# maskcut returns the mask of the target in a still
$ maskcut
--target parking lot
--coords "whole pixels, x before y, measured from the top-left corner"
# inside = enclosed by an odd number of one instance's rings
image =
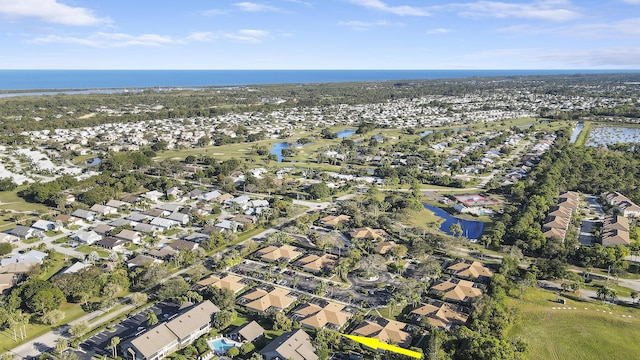
[[[395,283],[393,279],[389,273],[381,274],[378,280],[370,282],[359,280],[356,275],[350,274],[351,286],[344,288],[344,284],[331,281],[308,273],[296,271],[289,268],[282,268],[274,265],[251,260],[246,260],[230,269],[235,273],[242,276],[271,283],[290,288],[294,290],[356,306],[360,306],[365,308],[387,306],[391,295],[385,287],[379,287],[380,283],[387,285]],[[322,281],[326,282],[324,293],[316,293]]]
[[[154,305],[127,318],[114,326],[114,331],[110,331],[104,330],[98,333],[81,343],[80,348],[76,353],[82,360],[90,360],[95,355],[105,355],[110,356],[112,353],[108,346],[113,337],[118,336],[122,342],[135,336],[147,330],[146,321],[146,314],[149,309],[156,314],[159,323],[177,314],[179,308],[179,304],[162,302]]]

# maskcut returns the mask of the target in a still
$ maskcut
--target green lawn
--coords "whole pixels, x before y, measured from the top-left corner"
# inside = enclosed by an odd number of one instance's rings
[[[440,224],[445,220],[435,215],[432,211],[425,209],[420,210],[422,211],[412,211],[406,219],[407,224],[413,227],[423,228],[428,229],[439,229]]]
[[[99,256],[105,258],[109,256],[109,252],[106,251],[102,249],[93,246],[83,245],[85,246],[80,246],[75,249],[77,251],[87,254],[91,253],[92,251],[96,251]]]
[[[519,309],[519,322],[507,331],[509,338],[522,338],[529,346],[528,358],[532,360],[602,360],[631,359],[636,358],[639,348],[637,342],[630,339],[640,339],[640,309],[609,305],[604,305],[599,302],[580,302],[567,300],[567,305],[557,304],[555,294],[546,290],[534,289],[528,292],[523,300],[510,299],[510,304]],[[560,309],[566,307],[571,309]]]
[[[28,186],[24,185],[19,187],[12,191],[6,191],[0,192],[0,209],[3,209],[19,211],[39,211],[46,212],[51,210],[43,205],[35,203],[29,203],[25,201],[21,198],[17,196],[17,192],[27,187]]]
[[[23,341],[20,340],[19,333],[20,332],[16,331],[18,342],[14,341],[13,333],[13,329],[3,329],[0,333],[0,352],[5,352],[17,346],[26,341],[31,340],[52,330],[52,327],[40,324],[28,324],[26,327],[27,338]],[[60,309],[65,313],[65,317],[61,323],[67,323],[80,317],[86,314],[82,309],[80,305],[76,304],[65,303],[60,306]],[[58,323],[54,326],[60,325]]]

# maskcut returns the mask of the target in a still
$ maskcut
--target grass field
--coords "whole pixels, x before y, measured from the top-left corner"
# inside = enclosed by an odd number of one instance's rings
[[[50,210],[49,208],[43,205],[35,203],[29,203],[25,201],[21,198],[17,196],[17,192],[27,186],[21,186],[12,191],[6,191],[0,192],[0,209],[8,210],[23,211],[39,211],[46,212]]]
[[[637,357],[640,346],[634,339],[640,339],[640,309],[603,304],[599,302],[580,302],[568,300],[566,306],[556,302],[556,294],[540,289],[533,289],[528,292],[523,300],[510,299],[509,303],[519,309],[519,322],[507,331],[510,338],[522,338],[529,346],[528,358],[532,360],[601,360],[632,359]]]
[[[586,142],[588,137],[591,130],[592,124],[591,122],[584,122],[584,126],[577,138],[575,144],[577,146],[585,145]]]

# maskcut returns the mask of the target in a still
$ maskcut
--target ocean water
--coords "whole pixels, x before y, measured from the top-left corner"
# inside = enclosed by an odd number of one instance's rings
[[[365,81],[434,79],[505,76],[618,73],[626,71],[600,70],[0,70],[0,90],[50,90],[87,89],[123,89],[177,87],[227,86],[261,84],[310,83],[335,82],[354,82]]]

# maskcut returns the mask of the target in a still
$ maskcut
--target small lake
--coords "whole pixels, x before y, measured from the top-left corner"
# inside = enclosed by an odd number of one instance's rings
[[[101,159],[99,158],[93,158],[91,162],[88,163],[88,167],[93,167],[101,164]]]
[[[582,131],[584,127],[584,123],[580,122],[579,122],[573,130],[573,131],[570,138],[570,143],[574,143],[576,142],[579,135]]]
[[[431,134],[435,131],[431,130],[426,130],[422,132],[419,134],[422,138],[423,137],[427,135]]]
[[[337,133],[337,138],[341,139],[343,138],[347,138],[355,134],[356,130],[349,129],[345,129],[338,132]]]
[[[273,145],[270,151],[270,154],[274,154],[277,156],[277,160],[278,162],[282,162],[284,158],[282,154],[282,150],[287,149],[291,146],[288,142],[278,142]]]
[[[630,127],[595,127],[590,132],[586,144],[588,146],[605,146],[620,143],[640,143],[640,128]]]
[[[428,204],[422,204],[426,209],[431,211],[437,216],[446,220],[440,225],[440,230],[450,235],[452,235],[449,230],[450,226],[455,223],[459,223],[461,225],[463,232],[463,236],[467,238],[476,240],[480,238],[484,230],[484,223],[479,221],[468,220],[457,218],[451,215],[442,209]]]

